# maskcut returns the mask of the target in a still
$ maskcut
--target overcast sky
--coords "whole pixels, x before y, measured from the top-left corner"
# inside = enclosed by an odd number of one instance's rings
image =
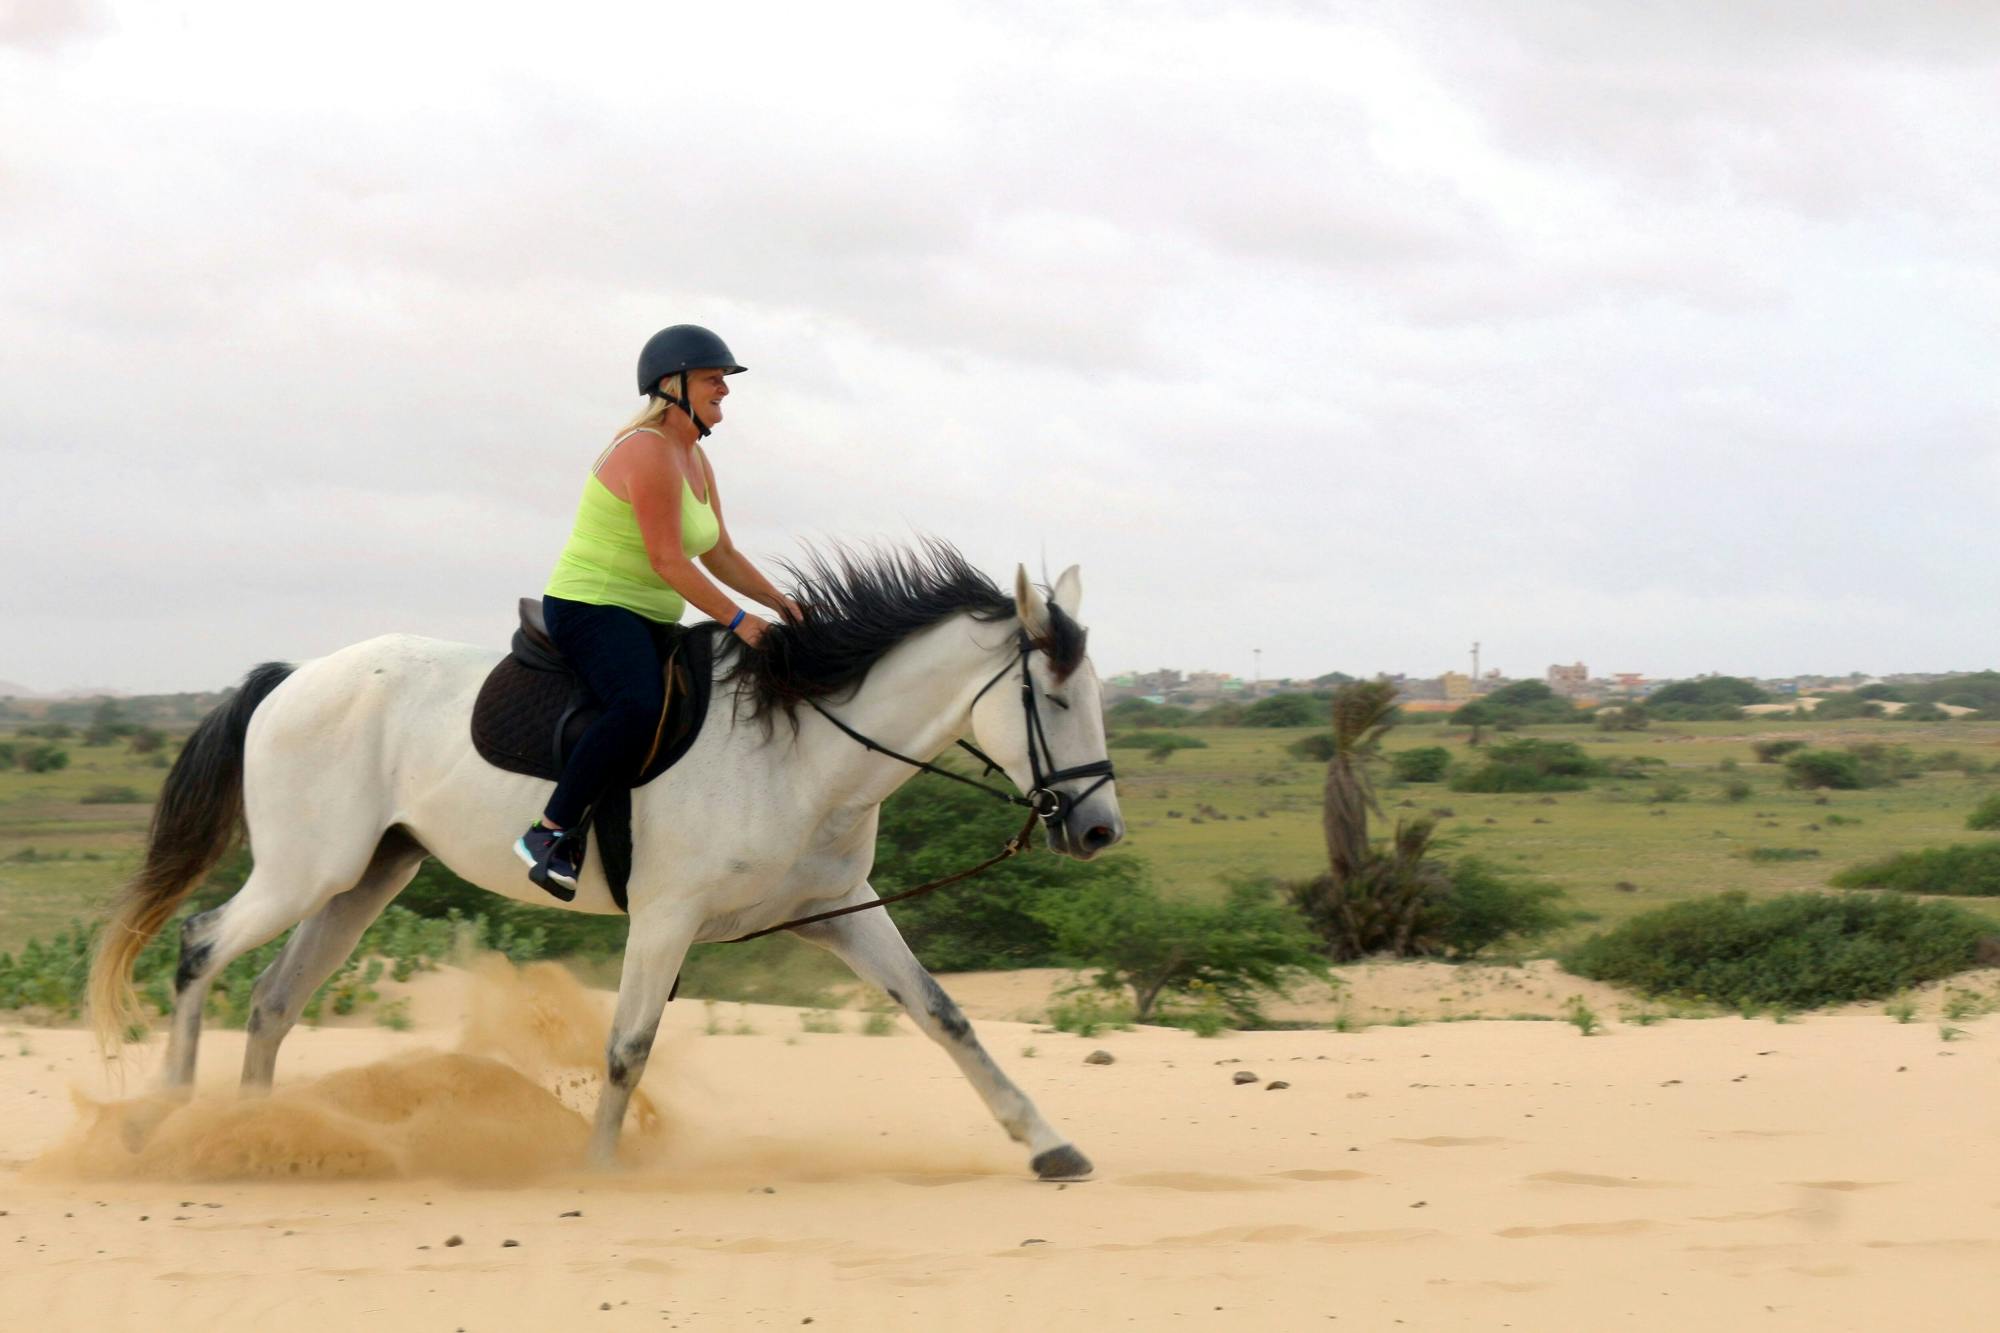
[[[36,688],[211,689],[264,658],[302,659],[390,629],[504,645],[515,596],[538,591],[567,530],[587,463],[633,408],[636,349],[661,324],[708,324],[748,366],[710,448],[738,545],[771,561],[812,540],[945,536],[996,577],[1081,563],[1098,668],[1195,667],[1269,676],[1464,669],[1469,645],[1514,676],[1579,659],[1604,675],[1882,671],[2000,667],[2000,3],[1310,4],[481,4],[0,0],[0,679]]]

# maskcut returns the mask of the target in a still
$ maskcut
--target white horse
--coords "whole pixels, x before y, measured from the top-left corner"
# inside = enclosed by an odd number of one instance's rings
[[[1043,784],[1049,847],[1087,860],[1123,836],[1114,788],[1103,780],[1084,792],[1045,778],[1059,764],[1108,771],[1098,681],[1084,653],[1078,570],[1066,570],[1047,599],[1018,571],[1011,600],[940,542],[919,551],[812,561],[796,592],[809,608],[803,624],[773,626],[762,649],[719,653],[710,719],[675,767],[634,792],[630,927],[590,1151],[593,1163],[612,1162],[631,1093],[644,1071],[665,1003],[691,943],[731,939],[826,909],[876,900],[869,882],[880,803],[916,770],[854,742],[802,699],[899,754],[928,761],[968,732],[1023,793]],[[524,903],[554,905],[526,876],[511,847],[520,826],[543,807],[551,784],[491,767],[474,752],[468,730],[473,700],[497,655],[489,650],[394,634],[298,666],[265,665],[197,728],[169,775],[157,806],[145,864],[114,909],[92,969],[91,1004],[100,1039],[111,1045],[139,1012],[129,976],[136,956],[233,840],[240,811],[254,851],[253,873],[229,902],[184,922],[164,1078],[170,1089],[192,1085],[205,996],[219,971],[295,924],[299,929],[254,985],[242,1086],[269,1087],[279,1046],[315,990],[346,960],[363,932],[432,855],[468,881]],[[894,998],[952,1057],[1042,1179],[1077,1178],[1092,1168],[985,1053],[960,1011],[913,955],[885,911],[876,909],[794,929]],[[569,909],[604,914],[616,911],[594,846]]]

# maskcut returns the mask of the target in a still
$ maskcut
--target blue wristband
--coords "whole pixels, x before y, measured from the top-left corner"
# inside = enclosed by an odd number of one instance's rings
[[[744,619],[746,612],[739,608],[734,617],[729,623],[727,627],[728,631],[734,632]]]

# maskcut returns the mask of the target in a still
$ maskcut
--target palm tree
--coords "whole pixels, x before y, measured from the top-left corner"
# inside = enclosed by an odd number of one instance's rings
[[[1347,682],[1334,691],[1331,704],[1333,753],[1328,762],[1324,799],[1323,825],[1332,877],[1337,884],[1351,880],[1369,858],[1368,813],[1382,814],[1366,769],[1379,756],[1382,738],[1398,722],[1395,685],[1380,680]]]

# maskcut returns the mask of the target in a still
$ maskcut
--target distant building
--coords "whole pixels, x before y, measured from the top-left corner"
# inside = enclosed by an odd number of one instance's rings
[[[1571,698],[1579,697],[1588,691],[1589,673],[1585,664],[1579,662],[1569,665],[1551,665],[1547,668],[1546,681],[1556,695]]]
[[[1462,673],[1446,672],[1439,678],[1444,700],[1453,703],[1463,703],[1471,701],[1475,696],[1475,683],[1471,677]]]

